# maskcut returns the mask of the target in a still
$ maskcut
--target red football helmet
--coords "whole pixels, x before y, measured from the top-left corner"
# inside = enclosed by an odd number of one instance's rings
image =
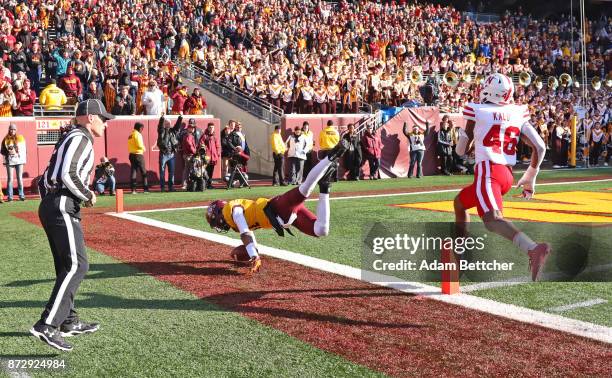
[[[206,219],[210,226],[218,232],[227,232],[230,228],[223,217],[222,212],[223,208],[227,203],[227,201],[219,200],[214,201],[208,206],[206,214]]]

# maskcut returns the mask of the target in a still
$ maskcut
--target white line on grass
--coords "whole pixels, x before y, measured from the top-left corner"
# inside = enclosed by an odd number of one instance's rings
[[[577,308],[581,308],[588,307],[600,304],[607,303],[607,300],[606,300],[598,298],[594,299],[581,302],[550,308],[549,311],[556,312],[562,312],[572,310]]]
[[[311,268],[366,282],[377,285],[392,288],[407,293],[426,296],[432,299],[492,314],[498,316],[545,327],[612,344],[612,328],[560,316],[474,296],[466,294],[446,295],[441,294],[440,288],[415,282],[400,281],[396,278],[372,272],[367,272],[357,268],[320,259],[280,249],[259,245],[259,253]],[[223,235],[210,233],[127,213],[108,213],[108,215],[187,235],[231,246],[237,246],[241,244],[240,240],[231,238]],[[363,275],[367,275],[367,280]]]
[[[461,188],[453,189],[435,190],[412,192],[392,193],[363,195],[347,196],[331,197],[330,200],[338,200],[359,199],[376,198],[391,197],[415,195],[429,194],[444,193],[459,192]],[[181,207],[167,208],[143,210],[128,211],[127,213],[136,214],[157,212],[174,211],[200,209],[204,209],[208,206],[192,206],[188,207]],[[612,179],[597,179],[599,180],[578,181],[574,181],[538,184],[538,186],[564,185],[568,185],[580,183],[591,183],[612,181]],[[305,201],[317,201],[318,199],[313,198],[312,199],[308,199]]]
[[[517,277],[502,281],[483,282],[467,285],[461,287],[461,292],[471,292],[479,290],[495,288],[512,286],[524,284],[532,282],[531,276],[524,276],[520,277]],[[542,279],[546,281],[562,281],[572,277],[562,272],[551,272],[542,274]],[[591,273],[604,272],[612,269],[612,264],[606,264],[602,265],[594,266],[583,270],[579,273]]]

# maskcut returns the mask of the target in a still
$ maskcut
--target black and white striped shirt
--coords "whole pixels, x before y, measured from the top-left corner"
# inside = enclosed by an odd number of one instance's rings
[[[65,135],[62,138],[56,145],[51,157],[49,164],[42,177],[43,183],[47,193],[63,189],[69,190],[76,198],[87,201],[91,199],[93,195],[92,191],[88,187],[90,179],[90,175],[94,164],[93,139],[91,133],[86,129],[82,127],[76,127]]]

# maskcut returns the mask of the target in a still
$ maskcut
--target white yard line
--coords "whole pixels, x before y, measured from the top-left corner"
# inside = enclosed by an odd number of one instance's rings
[[[521,277],[517,277],[502,281],[484,282],[461,286],[461,292],[471,292],[479,290],[503,287],[520,285],[532,282],[531,276],[523,276]],[[547,281],[551,281],[567,279],[567,275],[561,272],[542,273],[543,280]],[[603,272],[612,269],[612,264],[605,264],[603,265],[593,266],[581,272],[582,273],[590,273]]]
[[[394,193],[378,194],[347,196],[331,197],[329,201],[336,200],[361,199],[391,197],[428,194],[443,193],[459,192],[461,188],[457,189],[433,190],[426,191],[410,192]],[[188,207],[181,207],[167,208],[143,210],[126,211],[128,213],[134,214],[145,213],[186,210],[199,209],[204,209],[208,206],[192,206]],[[597,179],[599,180],[578,181],[574,181],[551,183],[545,183],[539,184],[536,186],[570,185],[572,184],[583,183],[607,182],[612,181],[612,179]],[[318,199],[313,198],[312,199],[308,199],[305,201],[317,201]]]
[[[562,312],[572,310],[578,308],[590,307],[596,305],[600,304],[607,303],[607,300],[606,300],[598,298],[594,299],[581,302],[550,308],[549,311],[556,312]]]
[[[259,245],[259,251],[263,254],[315,269],[381,286],[392,288],[407,293],[425,296],[432,299],[492,314],[498,316],[565,332],[576,335],[612,344],[612,328],[572,319],[556,315],[499,302],[466,294],[448,295],[441,294],[440,288],[415,282],[399,281],[395,278],[371,272],[366,272],[369,279],[365,280],[361,269],[275,248]],[[224,235],[210,233],[156,220],[128,213],[107,213],[112,216],[183,234],[231,246],[237,246],[241,244],[240,240],[230,238]]]

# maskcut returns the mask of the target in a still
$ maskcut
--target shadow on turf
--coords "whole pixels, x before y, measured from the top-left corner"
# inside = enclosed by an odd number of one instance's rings
[[[54,358],[60,356],[60,354],[26,354],[22,355],[8,354],[4,354],[0,353],[0,358],[11,359],[23,359],[44,358]]]
[[[28,337],[32,335],[28,332],[0,332],[0,338],[7,337]]]
[[[219,260],[217,261],[205,261],[201,262],[197,261],[173,262],[131,262],[126,264],[132,268],[128,268],[125,264],[90,264],[90,273],[86,276],[85,280],[98,279],[106,279],[146,275],[151,275],[146,272],[153,272],[157,275],[193,275],[216,276],[239,276],[241,274],[230,267],[232,260]],[[29,280],[21,280],[13,281],[2,286],[5,287],[27,287],[44,283],[50,283],[56,281],[52,277],[47,279]],[[195,267],[182,264],[198,264],[196,263],[217,264],[224,264],[228,266],[210,267]],[[134,272],[133,267],[139,270]]]
[[[133,309],[152,310],[184,310],[207,311],[223,311],[218,307],[246,314],[266,314],[274,317],[333,323],[351,326],[369,326],[379,328],[420,328],[424,326],[418,324],[404,323],[387,323],[368,320],[352,319],[331,314],[325,314],[292,309],[252,306],[247,303],[270,300],[276,301],[283,300],[291,301],[304,300],[304,296],[311,296],[315,301],[318,296],[312,294],[318,292],[336,292],[344,297],[351,297],[359,298],[365,296],[372,297],[377,295],[382,296],[388,296],[393,294],[388,292],[366,293],[362,291],[379,291],[381,289],[355,288],[347,289],[324,289],[286,290],[247,292],[237,292],[194,299],[159,300],[155,299],[137,299],[94,293],[84,293],[77,298],[76,303],[77,308]],[[1,308],[41,308],[46,303],[42,301],[5,301],[0,303]],[[15,332],[0,334],[0,336],[11,337],[27,336],[27,333]],[[298,294],[285,298],[265,298],[265,295],[280,294]],[[406,296],[406,294],[397,293],[396,296]],[[216,304],[220,307],[213,306],[209,303]]]
[[[324,298],[353,298],[358,299],[366,297],[388,297],[393,296],[411,298],[411,295],[399,292],[394,292],[387,289],[356,287],[358,288],[330,289],[293,289],[226,293],[201,298],[223,307],[240,313],[251,314],[264,314],[279,318],[296,319],[340,324],[351,326],[367,326],[379,328],[391,328],[395,329],[408,328],[424,328],[424,325],[408,323],[388,323],[369,320],[352,319],[332,314],[326,314],[293,309],[248,305],[252,303],[270,301],[275,302],[284,301],[291,302],[314,301]],[[285,297],[278,298],[277,294],[289,294]]]

